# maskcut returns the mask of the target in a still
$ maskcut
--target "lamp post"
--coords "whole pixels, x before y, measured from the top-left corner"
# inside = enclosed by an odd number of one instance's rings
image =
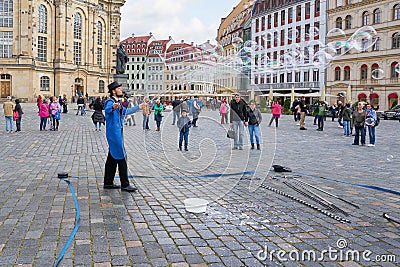
[[[372,106],[372,96],[374,89],[372,85],[369,89],[370,91],[370,103]]]

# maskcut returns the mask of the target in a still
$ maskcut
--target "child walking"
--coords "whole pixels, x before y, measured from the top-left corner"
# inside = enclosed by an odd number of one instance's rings
[[[188,151],[188,144],[189,128],[190,128],[192,124],[191,120],[187,116],[187,111],[182,109],[181,116],[178,120],[177,125],[178,126],[180,135],[179,136],[179,151],[182,151],[182,145],[184,139],[184,150],[187,151]]]

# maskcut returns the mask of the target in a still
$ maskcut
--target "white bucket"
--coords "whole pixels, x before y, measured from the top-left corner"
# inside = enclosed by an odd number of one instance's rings
[[[202,213],[206,212],[207,206],[209,203],[208,201],[203,199],[197,198],[189,198],[184,200],[185,209],[189,212],[196,213]]]

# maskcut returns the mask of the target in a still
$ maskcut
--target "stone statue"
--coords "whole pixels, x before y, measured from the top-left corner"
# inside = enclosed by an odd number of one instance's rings
[[[125,68],[126,64],[128,61],[128,57],[124,50],[122,45],[120,44],[118,49],[117,50],[117,60],[116,73],[119,74],[124,74],[125,72]]]

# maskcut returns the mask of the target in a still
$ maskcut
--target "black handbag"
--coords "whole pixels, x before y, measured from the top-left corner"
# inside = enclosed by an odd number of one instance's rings
[[[230,127],[227,133],[227,138],[234,139],[235,133],[235,131],[231,128]]]

